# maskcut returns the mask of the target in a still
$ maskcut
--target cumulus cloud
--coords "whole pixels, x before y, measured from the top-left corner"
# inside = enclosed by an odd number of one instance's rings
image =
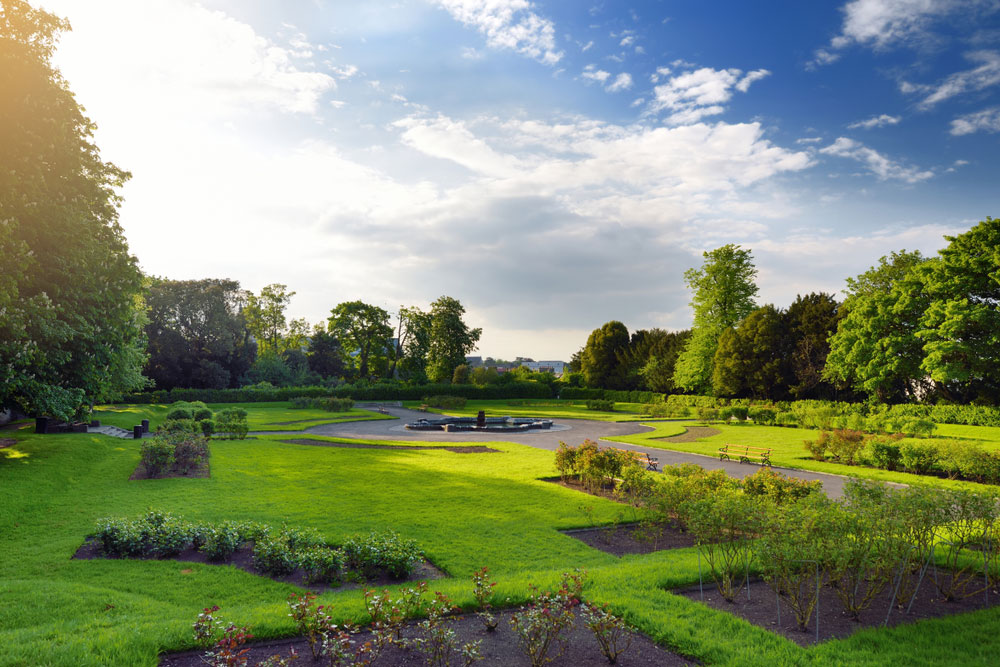
[[[437,0],[437,4],[446,10],[457,20],[468,26],[474,27],[486,37],[488,46],[499,49],[509,49],[548,65],[556,64],[563,56],[563,52],[556,49],[554,23],[533,11],[534,4],[526,0]]]
[[[905,166],[852,139],[840,136],[835,142],[819,151],[823,154],[856,160],[866,166],[869,171],[874,174],[881,180],[900,180],[911,184],[923,181],[933,177],[933,172],[928,170],[921,170],[915,167]]]
[[[897,116],[893,116],[886,114],[882,114],[877,116],[873,116],[867,119],[854,122],[846,126],[850,129],[871,129],[898,124],[902,118]]]
[[[669,124],[683,124],[697,122],[706,116],[721,114],[725,109],[724,104],[730,100],[734,90],[746,93],[752,83],[765,77],[771,73],[767,70],[761,69],[743,74],[742,70],[734,68],[720,70],[704,67],[673,76],[654,88],[655,98],[649,106],[649,113],[658,113],[665,110],[672,112],[666,119]],[[671,73],[668,68],[658,69],[654,77],[666,76]]]
[[[620,73],[611,84],[606,87],[606,90],[613,93],[622,91],[631,88],[633,83],[631,75],[627,73]]]
[[[591,81],[595,81],[602,84],[610,77],[610,73],[606,71],[598,69],[596,65],[590,64],[584,67],[584,69],[581,74],[583,78]]]
[[[924,39],[931,25],[936,21],[951,14],[966,13],[980,8],[990,13],[996,6],[989,0],[851,0],[842,7],[843,19],[840,33],[833,37],[828,46],[816,50],[808,66],[813,67],[829,64],[839,59],[841,50],[855,44],[883,51],[898,44],[908,44]]]
[[[958,136],[975,133],[981,131],[992,133],[1000,132],[1000,106],[997,106],[961,116],[952,121],[951,125],[950,134]]]
[[[1000,51],[981,50],[965,54],[967,59],[980,65],[971,69],[951,74],[937,85],[915,84],[904,81],[900,83],[900,91],[906,93],[920,93],[926,95],[917,105],[924,110],[930,109],[941,102],[956,96],[978,91],[1000,84]]]

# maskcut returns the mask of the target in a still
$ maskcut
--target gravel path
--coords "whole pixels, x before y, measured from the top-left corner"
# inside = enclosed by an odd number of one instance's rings
[[[577,446],[587,439],[599,441],[608,437],[641,433],[654,430],[635,422],[604,422],[576,419],[558,419],[553,430],[535,430],[524,433],[510,434],[463,432],[451,434],[443,432],[407,431],[404,424],[434,415],[425,412],[389,406],[384,411],[399,420],[384,420],[320,425],[298,432],[282,432],[281,435],[307,434],[358,439],[428,442],[510,442],[555,451],[561,441]],[[693,463],[708,469],[722,469],[733,478],[742,478],[757,471],[760,466],[729,461],[721,461],[715,457],[609,441],[604,444],[647,454],[659,460],[659,466],[686,463]],[[774,467],[778,472],[804,480],[821,482],[824,490],[832,499],[842,497],[844,484],[851,479],[845,476]],[[275,433],[256,432],[252,435],[274,435]]]

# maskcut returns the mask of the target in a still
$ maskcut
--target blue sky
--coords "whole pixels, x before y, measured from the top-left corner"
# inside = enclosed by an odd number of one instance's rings
[[[347,2],[47,0],[41,5],[70,19],[75,30],[63,38],[56,62],[98,126],[97,140],[107,158],[132,171],[121,221],[145,271],[174,278],[231,277],[253,290],[277,281],[296,291],[289,314],[319,323],[339,301],[362,299],[392,310],[449,294],[465,303],[471,325],[483,327],[482,355],[567,359],[602,322],[618,318],[630,328],[687,328],[691,317],[682,272],[701,263],[701,252],[732,241],[752,249],[759,270],[760,302],[786,307],[799,292],[836,291],[884,254],[904,248],[932,253],[944,245],[943,235],[961,232],[997,210],[1000,125],[1000,5],[993,0],[854,0],[844,3],[768,2],[555,2],[519,0],[414,0]]]

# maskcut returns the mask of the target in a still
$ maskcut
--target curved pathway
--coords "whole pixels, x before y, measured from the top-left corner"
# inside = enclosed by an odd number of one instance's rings
[[[307,434],[355,439],[453,443],[494,442],[510,442],[555,451],[561,440],[570,444],[580,444],[586,439],[599,441],[607,437],[648,432],[651,428],[636,422],[605,422],[576,419],[558,419],[557,426],[564,427],[558,430],[538,430],[514,434],[461,432],[452,434],[443,432],[409,431],[404,428],[405,423],[428,417],[428,413],[396,407],[385,407],[386,412],[399,420],[382,420],[338,423],[315,426],[298,432],[255,432],[254,435],[286,435]],[[741,479],[757,471],[760,466],[729,461],[721,461],[716,457],[609,441],[605,444],[646,454],[659,460],[660,466],[687,463],[693,463],[710,470],[721,469],[732,477]],[[844,484],[851,478],[840,475],[774,467],[779,471],[789,476],[809,481],[820,481],[826,494],[832,498],[842,497]]]

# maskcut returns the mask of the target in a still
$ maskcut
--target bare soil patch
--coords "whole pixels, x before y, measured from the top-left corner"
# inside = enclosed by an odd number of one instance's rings
[[[456,632],[456,640],[459,644],[482,639],[481,652],[484,658],[478,665],[527,666],[531,663],[522,651],[517,636],[509,625],[513,610],[496,613],[500,623],[495,631],[487,632],[479,618],[471,614],[452,617],[451,628]],[[592,667],[607,666],[608,662],[601,653],[596,640],[577,614],[575,624],[564,633],[565,651],[549,664],[555,667]],[[668,667],[696,664],[659,646],[642,634],[634,633],[630,647],[620,655],[616,664],[622,667]],[[289,639],[251,644],[248,665],[256,665],[274,655],[287,656],[293,647],[298,654],[297,665],[319,665],[321,661],[313,662],[306,638]],[[373,664],[377,667],[427,665],[427,658],[417,651],[391,644]],[[202,650],[163,655],[159,664],[163,667],[203,667]],[[371,632],[364,631],[353,636],[356,647],[371,639]],[[410,623],[403,632],[403,639],[411,639],[418,636],[415,623]],[[452,659],[452,664],[462,664],[456,654]],[[558,652],[557,646],[551,655]]]
[[[888,613],[888,625],[893,626],[925,619],[972,611],[1000,604],[1000,593],[990,590],[988,606],[983,593],[952,602],[944,601],[933,582],[932,573],[928,571],[907,614],[910,598],[902,601],[898,600],[889,613],[893,592],[892,586],[888,586],[874,601],[871,608],[861,613],[860,620],[854,620],[845,613],[836,592],[828,586],[820,588],[819,613],[819,641],[846,637],[859,629],[880,626],[885,622]],[[706,573],[704,584],[704,603],[712,608],[736,615],[758,626],[781,635],[803,646],[816,643],[816,614],[810,621],[806,631],[799,630],[792,609],[784,601],[780,602],[780,624],[778,620],[778,598],[763,580],[750,579],[748,599],[745,585],[731,604],[722,598],[710,576]],[[700,602],[699,586],[695,585],[671,592]],[[916,584],[917,576],[913,574],[912,583]],[[951,576],[940,571],[939,576]]]
[[[429,580],[445,578],[447,574],[428,561],[419,562],[410,578],[403,580],[395,580],[386,576],[365,581],[344,581],[341,585],[312,584],[306,582],[304,571],[300,567],[285,577],[276,577],[259,571],[254,567],[252,542],[240,547],[228,561],[210,561],[205,554],[189,547],[174,557],[166,560],[200,563],[210,565],[230,565],[255,575],[269,578],[273,580],[294,585],[304,589],[321,592],[333,589],[340,590],[349,590],[364,587],[379,587],[409,581]],[[89,539],[76,551],[72,558],[84,560],[107,558],[100,542],[94,539]]]
[[[579,540],[591,547],[618,557],[629,554],[643,554],[652,553],[656,551],[691,547],[695,546],[695,539],[688,533],[681,531],[675,525],[667,523],[648,524],[629,524],[560,531],[564,534]]]
[[[169,470],[163,472],[155,477],[150,477],[146,468],[141,459],[129,480],[163,479],[166,478],[210,478],[210,466],[207,456],[202,463],[189,471],[185,471],[177,467],[176,465]]]
[[[712,427],[696,426],[688,426],[685,433],[659,438],[657,440],[668,442],[680,442],[685,443],[690,442],[694,442],[700,439],[717,435],[722,432]]]
[[[466,454],[475,453],[501,453],[501,450],[479,445],[459,446],[437,446],[415,445],[380,445],[368,443],[349,442],[334,442],[306,439],[291,439],[280,441],[287,444],[293,444],[341,448],[358,449],[408,450],[445,450],[450,452]]]
[[[0,438],[0,449],[10,446],[17,444],[17,440],[12,438]]]

